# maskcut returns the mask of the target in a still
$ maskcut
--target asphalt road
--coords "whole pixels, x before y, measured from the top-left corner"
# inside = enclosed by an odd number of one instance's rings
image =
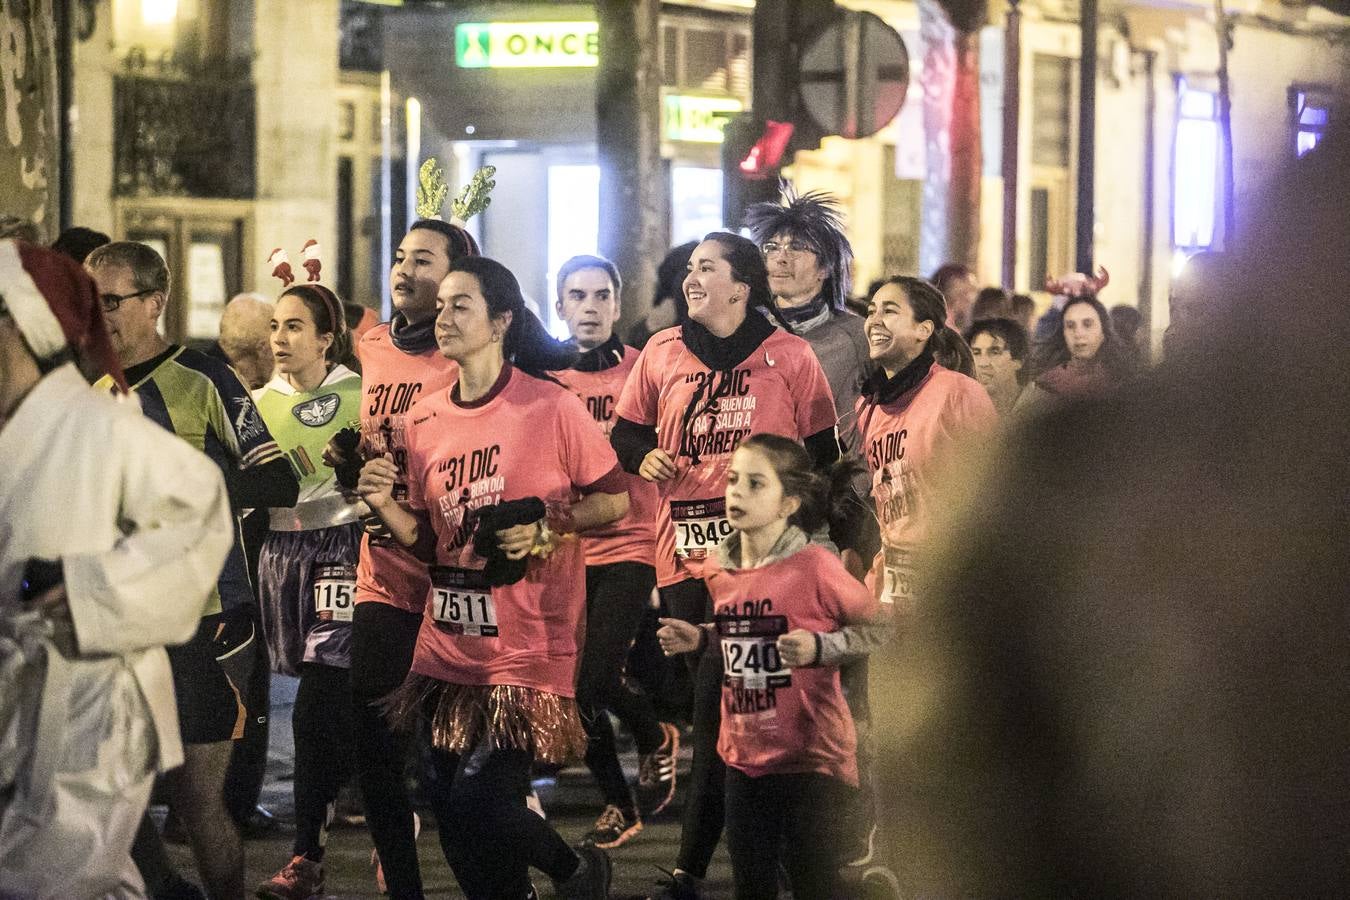
[[[291,859],[292,827],[290,713],[291,679],[276,678],[273,690],[271,745],[262,802],[284,821],[275,834],[245,842],[249,890],[271,876]],[[672,868],[679,847],[679,795],[675,803],[655,819],[644,823],[644,830],[627,844],[610,852],[615,866],[612,898],[645,897],[662,874],[657,867]],[[327,898],[379,898],[370,861],[371,844],[365,827],[336,827],[330,834],[325,861]],[[550,819],[569,842],[579,841],[601,810],[600,796],[584,767],[564,769],[555,780],[536,783]],[[418,846],[427,897],[463,898],[443,857],[433,825],[426,826],[421,835]],[[707,898],[731,898],[730,868],[724,850],[719,850],[709,874]],[[169,853],[186,879],[197,881],[194,863],[187,846],[170,844]],[[534,872],[534,881],[543,897],[553,896],[549,878]],[[630,751],[623,760],[632,778],[637,756]],[[681,774],[688,770],[688,747],[682,748]]]

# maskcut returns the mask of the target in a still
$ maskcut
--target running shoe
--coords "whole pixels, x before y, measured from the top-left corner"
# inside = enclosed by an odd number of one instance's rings
[[[664,810],[674,798],[676,789],[676,765],[680,740],[679,730],[670,723],[660,722],[664,740],[655,752],[640,755],[637,791],[640,809],[642,815],[653,816]]]
[[[631,820],[616,806],[608,805],[600,815],[592,828],[583,839],[582,844],[603,849],[611,849],[622,845],[642,831],[643,825],[640,818],[635,817]]]
[[[581,864],[575,873],[564,882],[556,883],[557,895],[561,900],[609,900],[612,875],[611,862],[606,852],[596,847],[583,845],[574,848],[581,859]]]
[[[686,873],[679,871],[671,872],[662,870],[666,876],[664,880],[657,883],[654,891],[647,896],[646,900],[703,900],[698,887],[698,880]]]
[[[281,870],[268,881],[256,889],[255,896],[264,900],[309,900],[313,897],[322,896],[324,892],[324,872],[322,864],[308,859],[302,856],[296,856]]]
[[[862,874],[860,895],[861,900],[902,900],[901,888],[897,877],[887,866],[875,865],[867,868]]]
[[[371,864],[375,871],[375,876],[378,892],[382,895],[387,894],[388,890],[381,862],[378,854],[378,850],[372,849],[371,854]],[[413,813],[414,823],[414,843],[420,834],[421,823],[420,816],[415,812]]]

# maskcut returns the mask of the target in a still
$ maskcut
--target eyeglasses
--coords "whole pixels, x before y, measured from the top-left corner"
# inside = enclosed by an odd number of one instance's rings
[[[810,246],[800,241],[794,240],[784,244],[773,241],[765,242],[760,248],[764,256],[768,257],[780,252],[784,254],[790,259],[794,259],[805,253],[814,252]]]
[[[124,295],[109,293],[101,294],[100,299],[104,312],[114,312],[127,300],[157,292],[158,289],[147,289]]]

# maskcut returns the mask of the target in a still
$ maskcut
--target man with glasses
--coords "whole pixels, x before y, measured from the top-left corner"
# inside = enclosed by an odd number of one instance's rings
[[[92,252],[84,264],[97,284],[111,342],[145,415],[207,455],[222,471],[233,510],[293,506],[299,493],[296,477],[266,428],[244,385],[228,366],[202,353],[166,342],[157,327],[169,300],[170,274],[164,261],[152,247],[134,242],[114,242]],[[254,654],[254,629],[249,608],[255,601],[236,527],[236,538],[194,639],[169,651],[186,763],[165,777],[171,808],[186,827],[200,872],[212,897],[239,899],[244,896],[243,851],[239,833],[223,802],[223,785],[234,742],[242,737],[248,712],[242,698]],[[163,855],[156,836],[144,830],[132,853],[152,884],[165,876]],[[97,386],[112,387],[106,378]]]

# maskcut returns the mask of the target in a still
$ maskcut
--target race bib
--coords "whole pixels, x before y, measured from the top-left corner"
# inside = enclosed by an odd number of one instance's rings
[[[791,685],[791,669],[783,664],[776,643],[777,637],[787,632],[787,618],[779,614],[760,617],[718,617],[716,621],[723,660],[724,685],[752,690],[760,690]]]
[[[723,540],[731,534],[732,529],[725,515],[725,498],[706,500],[682,501],[671,501],[671,516],[675,534],[675,556],[691,559],[704,559]]]
[[[317,567],[314,585],[314,599],[316,612],[320,621],[352,622],[356,585],[356,574],[354,566],[331,565],[322,565]]]
[[[883,584],[880,599],[881,603],[902,606],[908,609],[912,604],[912,594],[914,573],[910,554],[908,550],[888,547],[884,551]]]
[[[437,566],[432,568],[431,612],[439,628],[450,633],[478,637],[499,637],[499,631],[491,587],[483,571]]]

